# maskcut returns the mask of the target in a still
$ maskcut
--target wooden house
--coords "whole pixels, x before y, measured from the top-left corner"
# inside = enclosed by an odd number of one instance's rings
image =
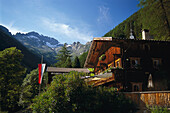
[[[86,61],[84,66],[87,68],[94,68],[94,73],[97,75],[101,75],[106,72],[111,72],[112,76],[103,80],[99,80],[94,83],[94,86],[104,85],[105,86],[115,87],[119,89],[119,90],[128,91],[135,91],[158,90],[166,90],[170,89],[170,41],[161,41],[149,39],[145,38],[147,37],[146,35],[144,39],[126,39],[122,38],[104,37],[94,38],[91,45]],[[152,85],[147,85],[149,84],[154,84]],[[151,76],[150,78],[148,77]]]

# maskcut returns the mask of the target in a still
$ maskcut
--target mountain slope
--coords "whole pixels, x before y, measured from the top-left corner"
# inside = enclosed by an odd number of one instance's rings
[[[85,52],[87,52],[89,50],[91,43],[92,42],[87,42],[86,44],[82,44],[79,42],[75,42],[69,46],[67,46],[67,49],[71,51],[71,55],[74,56],[72,57],[79,56]]]
[[[62,46],[63,45],[59,43],[58,40],[55,39],[50,37],[41,35],[35,32],[30,32],[25,34],[17,33],[18,34],[14,35],[14,39],[15,38],[19,41],[26,47],[33,52],[39,55],[43,55],[45,60],[49,62],[51,64],[57,63],[56,62],[55,57],[57,54],[54,49],[54,48]]]
[[[144,29],[148,29],[150,30],[150,34],[155,38],[153,39],[160,40],[170,40],[170,36],[169,27],[167,27],[167,22],[166,24],[165,19],[166,21],[164,13],[170,14],[170,8],[167,6],[170,6],[170,2],[166,1],[168,0],[163,0],[163,4],[165,8],[165,10],[163,10],[159,1],[153,3],[152,5],[148,6],[145,7],[141,9],[132,15],[124,21],[118,25],[113,29],[104,35],[104,36],[119,37],[125,38],[129,38],[130,32],[130,28],[133,29],[133,33],[135,37],[141,39],[141,30]],[[170,21],[170,15],[167,15],[168,21]]]
[[[63,46],[63,44],[60,44],[59,41],[53,38],[46,36],[41,35],[35,32],[31,32],[24,34],[18,33],[15,35],[13,35],[15,39],[16,38],[19,41],[26,47],[33,52],[39,55],[43,55],[45,60],[49,62],[51,64],[53,64],[57,62],[56,60],[56,56],[58,52],[59,51],[60,51]],[[83,53],[89,50],[89,48],[91,44],[91,42],[86,43],[85,45],[80,43],[81,42],[75,42],[72,44],[67,44],[67,49],[70,50],[73,59],[75,56],[79,56]]]
[[[87,42],[86,44],[82,44],[79,42],[73,42],[73,44],[67,44],[67,48],[70,52],[72,57],[71,59],[73,59],[77,56],[79,56],[83,54],[83,53],[88,51],[90,47],[91,43],[92,42]],[[60,47],[55,48],[56,53],[57,53],[61,50],[62,46]]]
[[[24,55],[22,62],[22,66],[23,64],[26,68],[27,66],[28,71],[32,70],[33,69],[38,67],[38,63],[40,63],[41,59],[41,58],[31,52],[24,46],[18,41],[14,38],[12,36],[9,32],[7,33],[8,32],[4,32],[4,28],[6,28],[1,26],[0,29],[0,51],[4,50],[6,48],[12,47],[16,47],[16,48],[21,50]],[[6,31],[8,31],[7,28]]]

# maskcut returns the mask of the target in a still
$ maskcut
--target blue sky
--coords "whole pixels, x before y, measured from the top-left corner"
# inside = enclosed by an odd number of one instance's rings
[[[134,13],[140,9],[137,6],[139,0],[0,0],[0,24],[6,27],[14,34],[18,32],[26,33],[31,31],[35,31],[43,35],[52,37],[57,39],[60,43],[65,43],[65,42],[69,44],[75,41],[80,41],[78,42],[85,43],[93,39],[93,37],[100,37],[112,29],[117,25]]]

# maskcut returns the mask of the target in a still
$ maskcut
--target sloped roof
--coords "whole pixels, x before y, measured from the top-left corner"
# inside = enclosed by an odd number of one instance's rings
[[[89,68],[65,68],[51,67],[47,67],[47,71],[46,69],[47,72],[60,73],[68,73],[72,71],[82,72],[89,73],[91,72],[87,69]]]
[[[151,40],[134,39],[119,38],[107,37],[96,37],[95,39],[94,37],[88,53],[84,66],[84,67],[93,68],[96,66],[99,56],[101,56],[103,53],[104,52],[112,46],[119,47],[119,46],[124,44],[125,43],[148,43],[157,44],[161,43],[170,45],[170,41],[155,40],[149,39]]]

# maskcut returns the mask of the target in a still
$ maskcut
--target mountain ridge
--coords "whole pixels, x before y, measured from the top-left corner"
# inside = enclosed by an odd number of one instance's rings
[[[57,53],[60,51],[64,44],[61,44],[57,39],[47,36],[45,36],[34,31],[30,31],[32,32],[24,33],[18,33],[12,36],[19,41],[26,47],[33,52],[39,55],[43,55],[45,60],[49,62],[51,63],[49,64],[55,64],[57,62],[56,57]],[[67,44],[67,49],[71,52],[72,58],[72,60],[75,56],[79,56],[85,52],[87,52],[89,50],[91,43],[92,42],[88,42],[85,44],[81,44],[81,43],[77,41],[78,42],[74,42],[71,44]]]
[[[39,64],[41,60],[40,56],[36,55],[38,54],[33,53],[20,43],[19,41],[12,37],[11,33],[7,31],[9,30],[3,28],[6,28],[1,26],[0,27],[0,46],[1,44],[0,49],[0,51],[4,50],[4,49],[12,47],[16,47],[17,49],[21,50],[22,54],[24,55],[23,59],[21,63],[23,66],[27,68],[27,71],[32,71],[30,70],[37,68],[38,66],[38,62]],[[49,64],[48,61],[47,64]]]

